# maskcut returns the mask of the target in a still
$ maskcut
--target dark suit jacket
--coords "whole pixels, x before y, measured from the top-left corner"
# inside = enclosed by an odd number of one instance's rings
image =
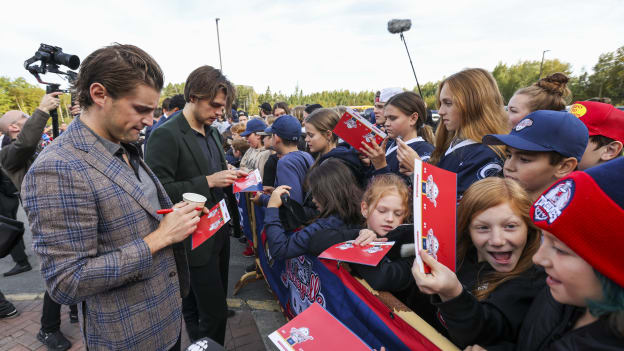
[[[182,193],[191,192],[203,195],[208,199],[206,206],[210,208],[219,202],[222,198],[218,198],[209,187],[206,177],[211,174],[208,163],[200,147],[191,127],[185,118],[183,113],[178,113],[170,118],[168,122],[153,130],[146,147],[146,162],[160,180],[169,196],[174,203],[182,201]],[[224,231],[221,231],[191,252],[191,236],[184,241],[189,257],[189,265],[194,266],[200,266],[207,263],[213,247],[218,240],[224,240]],[[235,229],[239,230],[239,215],[235,199],[232,193],[232,187],[223,188],[227,201],[232,223]],[[216,128],[210,127],[207,132],[213,138],[220,151],[221,165],[221,170],[226,170],[227,166],[220,136]]]

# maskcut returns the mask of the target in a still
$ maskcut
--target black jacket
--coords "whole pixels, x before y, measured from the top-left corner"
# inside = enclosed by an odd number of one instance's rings
[[[191,192],[203,195],[208,199],[205,205],[210,208],[216,204],[225,197],[231,217],[230,223],[235,231],[240,231],[238,207],[232,192],[232,187],[223,188],[223,195],[219,199],[220,191],[215,191],[209,187],[206,177],[211,174],[208,163],[189,124],[182,113],[178,113],[170,118],[166,123],[153,130],[146,147],[146,156],[145,161],[160,180],[172,202],[176,203],[182,200],[182,193]],[[218,242],[227,239],[229,226],[224,226],[218,233],[197,248],[191,251],[191,235],[184,240],[184,245],[187,251],[190,267],[201,266],[207,263],[214,247],[219,247]],[[214,140],[220,152],[221,170],[227,170],[226,161],[221,142],[221,138],[216,128],[209,127],[209,134]]]
[[[492,291],[486,299],[479,301],[470,292],[480,285],[480,278],[495,270],[486,262],[477,262],[477,254],[475,248],[469,252],[457,272],[457,277],[464,287],[462,293],[455,298],[445,302],[440,301],[438,294],[431,296],[431,303],[438,308],[438,315],[432,325],[440,332],[449,336],[452,341],[462,348],[476,343],[484,347],[505,341],[517,341],[519,331],[524,318],[535,297],[545,285],[545,273],[540,267],[534,266],[526,271],[520,276],[505,282]],[[431,322],[431,317],[424,319]]]
[[[545,287],[535,299],[528,312],[524,321],[516,344],[507,343],[489,347],[488,350],[493,351],[507,350],[538,351],[547,350],[551,351],[576,350],[624,350],[624,338],[619,337],[612,333],[608,326],[608,321],[604,318],[585,326],[572,330],[575,323],[585,313],[583,308],[558,303],[552,296],[549,288]]]

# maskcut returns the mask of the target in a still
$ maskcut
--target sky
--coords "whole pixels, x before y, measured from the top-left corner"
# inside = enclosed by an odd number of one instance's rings
[[[219,68],[219,58],[215,18],[220,18],[219,26],[223,71],[233,83],[252,86],[256,92],[263,93],[270,85],[271,91],[291,94],[297,86],[305,93],[327,90],[348,89],[352,91],[373,90],[389,87],[413,88],[415,83],[405,48],[398,35],[387,32],[387,22],[392,18],[410,19],[413,27],[404,35],[421,85],[429,81],[437,81],[466,67],[480,67],[491,70],[500,62],[512,64],[522,60],[540,60],[545,49],[547,59],[555,58],[571,63],[575,74],[584,70],[591,71],[600,54],[613,51],[624,44],[624,0],[547,1],[539,0],[418,1],[321,0],[313,1],[262,0],[228,1],[107,1],[3,1],[2,42],[0,50],[0,75],[12,78],[23,77],[35,85],[37,81],[23,68],[23,62],[34,54],[40,43],[52,44],[83,59],[92,51],[115,42],[137,45],[153,56],[163,69],[166,82],[181,83],[194,68],[207,64]],[[59,81],[55,75],[47,74],[50,81]]]

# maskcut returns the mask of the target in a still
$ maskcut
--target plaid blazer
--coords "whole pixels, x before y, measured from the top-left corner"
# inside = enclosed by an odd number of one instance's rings
[[[80,120],[76,119],[67,130],[41,153],[25,177],[22,188],[22,199],[32,230],[34,251],[41,257],[41,271],[51,297],[59,303],[68,305],[82,302],[80,318],[85,343],[89,350],[167,350],[175,344],[181,332],[181,296],[188,294],[189,284],[188,268],[184,246],[177,244],[166,248],[152,255],[143,238],[159,226],[159,218],[140,188],[134,172],[120,159],[113,156]],[[141,162],[157,187],[161,208],[169,208],[172,204],[159,181],[147,166]]]

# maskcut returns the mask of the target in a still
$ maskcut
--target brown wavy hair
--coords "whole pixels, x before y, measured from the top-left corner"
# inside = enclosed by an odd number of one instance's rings
[[[470,235],[470,225],[475,217],[487,209],[501,204],[508,203],[514,212],[521,217],[527,228],[527,240],[517,265],[511,272],[493,272],[480,279],[472,293],[479,300],[484,300],[500,285],[523,274],[527,270],[533,267],[532,257],[538,250],[541,242],[539,229],[533,223],[530,217],[530,209],[532,202],[525,190],[514,180],[494,177],[490,177],[474,183],[467,189],[458,207],[457,228],[458,237],[457,244],[457,254],[458,270],[463,263],[469,251],[475,248]],[[477,288],[487,282],[487,288],[482,291]]]
[[[570,102],[571,92],[567,85],[569,79],[564,73],[558,72],[539,80],[530,86],[517,90],[514,95],[525,95],[529,97],[529,108],[531,112],[539,110],[550,110],[561,111],[565,109],[567,104]]]
[[[437,164],[450,145],[452,140],[457,137],[467,138],[480,143],[483,137],[488,134],[509,134],[509,119],[504,110],[503,99],[500,93],[495,78],[487,71],[480,68],[469,68],[454,74],[443,80],[439,85],[436,95],[438,109],[441,105],[440,92],[446,84],[452,93],[453,103],[459,109],[461,116],[460,126],[459,130],[451,133],[447,130],[444,123],[440,123],[436,131],[435,148],[431,156],[430,163]],[[505,155],[503,146],[489,146],[504,160]]]

